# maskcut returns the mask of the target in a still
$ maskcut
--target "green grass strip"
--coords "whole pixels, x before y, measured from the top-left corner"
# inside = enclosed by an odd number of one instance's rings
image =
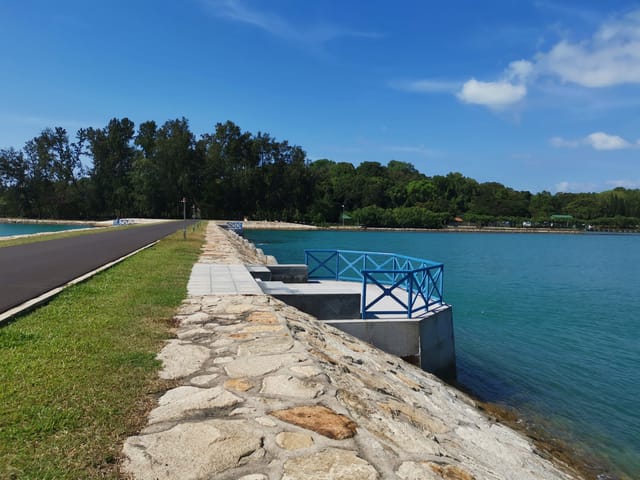
[[[184,241],[182,231],[83,283],[67,289],[46,305],[0,329],[0,478],[43,479],[118,478],[118,461],[124,439],[138,432],[146,423],[146,414],[154,400],[154,393],[162,391],[168,386],[156,378],[160,364],[155,358],[165,339],[171,336],[172,318],[175,309],[187,295],[186,287],[193,263],[197,260],[203,240],[204,223]]]

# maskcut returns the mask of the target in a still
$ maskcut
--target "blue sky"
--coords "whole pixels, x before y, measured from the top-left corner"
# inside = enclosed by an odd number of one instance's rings
[[[428,176],[456,171],[480,181],[496,181],[523,191],[599,191],[617,187],[640,188],[640,1],[488,0],[408,1],[366,0],[134,0],[90,1],[8,0],[0,3],[0,148],[19,147],[46,127],[63,126],[72,136],[79,127],[102,127],[113,117],[128,117],[136,123],[186,117],[196,135],[213,131],[215,123],[231,120],[252,133],[261,131],[303,147],[310,157],[352,162],[400,160],[410,162]]]

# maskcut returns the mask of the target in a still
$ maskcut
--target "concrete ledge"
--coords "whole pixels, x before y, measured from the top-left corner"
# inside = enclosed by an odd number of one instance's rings
[[[268,267],[271,273],[271,280],[276,281],[281,281],[287,283],[304,283],[308,281],[308,269],[306,264],[278,264],[276,265],[269,265]]]
[[[349,319],[360,316],[360,295],[351,293],[338,294],[334,293],[286,293],[268,293],[272,296],[301,311],[311,315],[320,320],[327,319]]]
[[[455,344],[454,340],[452,306],[444,305],[422,317],[413,319],[399,318],[337,320],[339,319],[323,320],[327,323],[384,351],[400,357],[408,357],[419,356],[421,368],[444,379],[456,379],[456,369]]]
[[[455,343],[453,324],[453,308],[449,305],[445,305],[432,312],[420,322],[420,330],[419,334],[420,342],[420,367],[424,370],[432,373],[441,378],[448,379],[456,379],[456,368]]]
[[[322,321],[340,330],[381,349],[388,353],[401,357],[419,355],[420,351],[420,319],[387,319],[383,320],[375,319],[366,319],[368,320],[355,319],[343,320],[332,319]]]
[[[271,270],[267,267],[263,265],[247,265],[246,267],[249,272],[255,279],[265,281],[271,281],[272,277]]]

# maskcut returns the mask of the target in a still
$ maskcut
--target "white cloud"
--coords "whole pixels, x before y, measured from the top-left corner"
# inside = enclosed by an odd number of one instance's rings
[[[577,43],[563,40],[558,43],[547,53],[539,53],[536,58],[536,69],[543,74],[550,74],[558,77],[564,82],[574,83],[586,87],[605,87],[628,83],[640,83],[640,10],[636,10],[620,18],[614,19],[602,24],[591,39]]]
[[[582,143],[578,140],[571,140],[565,139],[561,137],[556,136],[551,138],[549,142],[552,146],[560,148],[577,148]]]
[[[557,136],[550,138],[549,143],[553,146],[559,148],[576,148],[580,146],[589,146],[596,150],[616,150],[636,148],[640,147],[640,141],[634,144],[617,135],[611,135],[604,132],[594,132],[581,139],[567,139]]]
[[[615,150],[631,148],[633,145],[621,137],[616,135],[610,135],[603,132],[595,132],[585,137],[585,142],[597,150]]]
[[[457,93],[457,97],[462,101],[467,103],[483,105],[495,109],[500,109],[520,101],[525,97],[527,90],[524,85],[514,85],[506,81],[492,82],[487,82],[477,81],[474,77],[464,84],[461,90]]]
[[[532,63],[526,60],[519,60],[511,62],[505,73],[508,80],[518,82],[525,82],[532,73],[534,67]]]
[[[501,80],[488,82],[480,81],[473,78],[464,83],[461,90],[457,93],[457,97],[462,101],[467,103],[483,105],[493,109],[502,109],[520,101],[527,95],[527,89],[525,83],[533,70],[533,64],[525,60],[512,61],[503,74]]]

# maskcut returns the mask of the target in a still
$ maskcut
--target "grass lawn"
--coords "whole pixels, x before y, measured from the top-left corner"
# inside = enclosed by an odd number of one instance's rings
[[[46,305],[0,329],[0,478],[41,479],[118,478],[118,461],[124,439],[140,430],[146,422],[146,413],[153,404],[154,394],[168,387],[157,378],[159,363],[154,357],[170,334],[174,309],[186,296],[186,286],[193,263],[197,260],[204,235],[204,223],[184,241],[182,231],[83,283],[67,289]]]

